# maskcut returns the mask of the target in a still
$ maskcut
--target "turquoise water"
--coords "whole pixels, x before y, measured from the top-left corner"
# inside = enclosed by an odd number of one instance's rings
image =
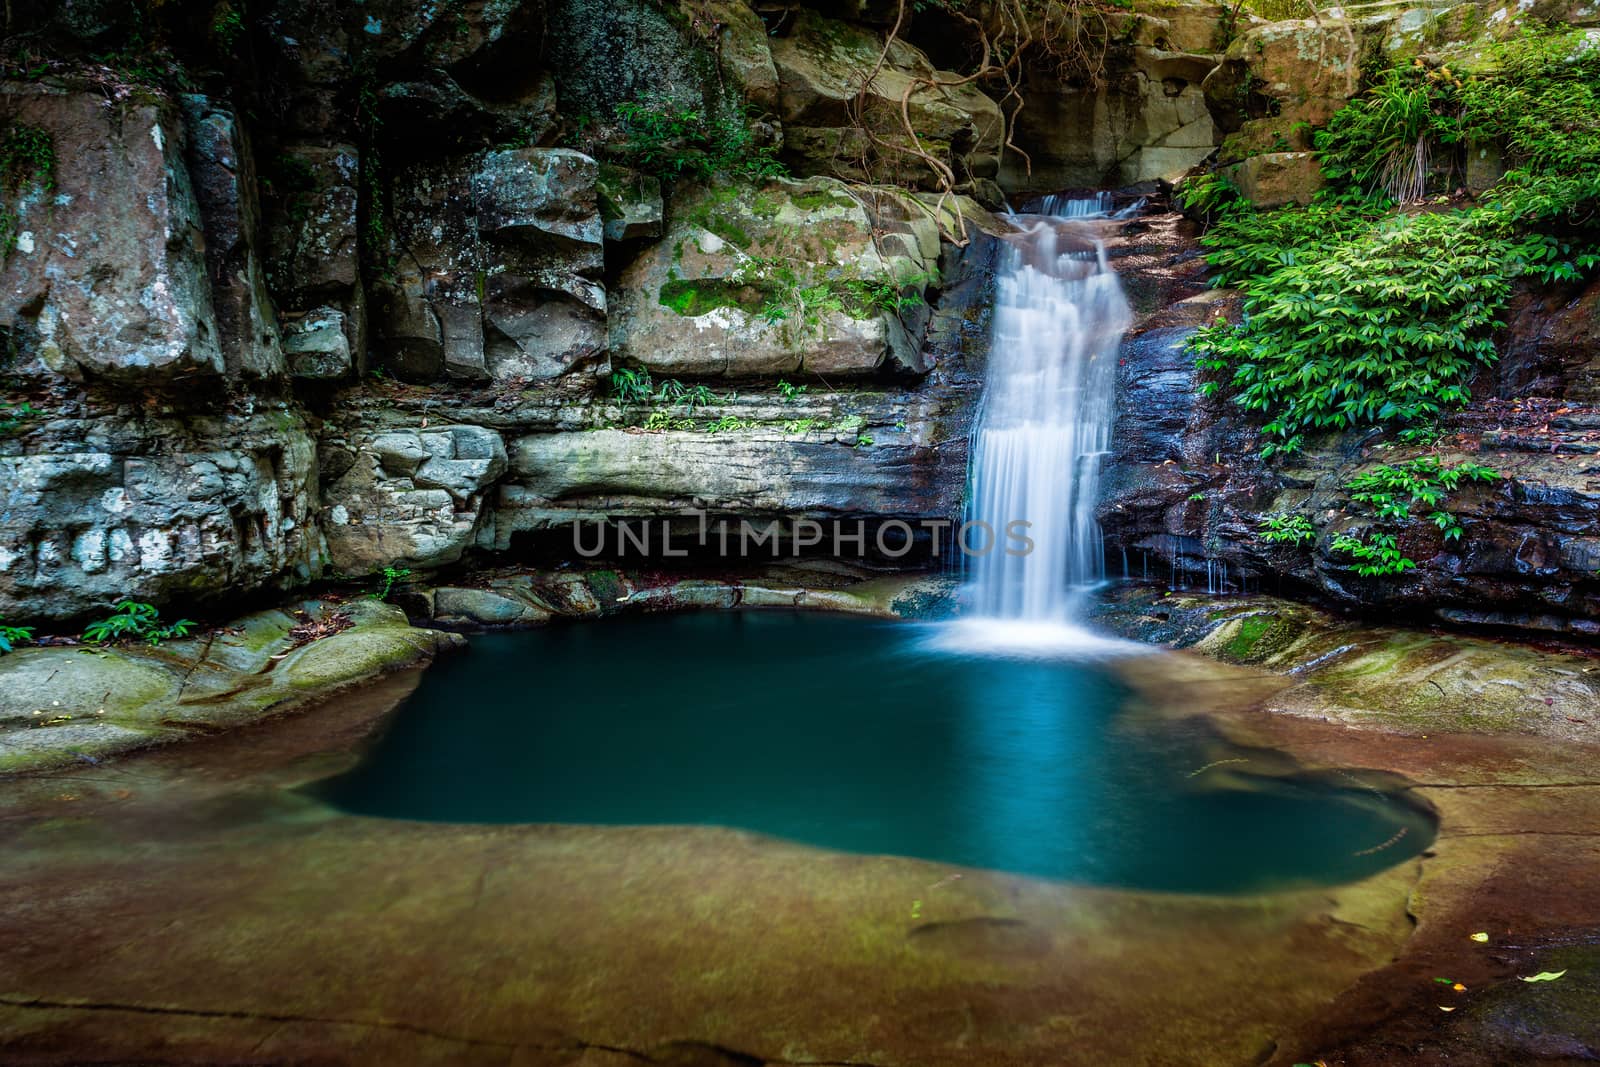
[[[1231,892],[1355,880],[1420,852],[1434,836],[1430,818],[1397,799],[1349,782],[1250,776],[1250,761],[1202,768],[1220,759],[1249,760],[1251,753],[1222,751],[1202,720],[1177,721],[1146,714],[1106,662],[959,655],[932,647],[930,627],[811,614],[706,612],[579,624],[473,638],[470,651],[433,667],[360,766],[318,788],[324,798],[347,811],[396,818],[488,823],[703,824],[737,827],[832,849],[893,854],[1096,884],[1198,892]]]

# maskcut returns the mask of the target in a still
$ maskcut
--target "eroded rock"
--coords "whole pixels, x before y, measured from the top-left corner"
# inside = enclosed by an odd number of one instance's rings
[[[21,358],[10,370],[17,375],[120,382],[156,389],[185,380],[220,378],[226,367],[207,277],[202,220],[185,159],[185,133],[175,109],[163,103],[115,102],[93,92],[59,89],[33,83],[5,83],[0,88],[11,122],[36,127],[48,140],[56,162],[47,178],[28,178],[15,204],[14,243],[0,267],[0,324],[13,331]]]
[[[498,432],[471,425],[449,425],[435,428],[410,428],[373,432],[357,427],[343,444],[355,456],[350,467],[324,487],[322,517],[331,565],[345,574],[363,574],[389,566],[434,567],[456,562],[470,546],[493,535],[485,525],[488,515],[484,506],[486,492],[507,470],[507,452]]]

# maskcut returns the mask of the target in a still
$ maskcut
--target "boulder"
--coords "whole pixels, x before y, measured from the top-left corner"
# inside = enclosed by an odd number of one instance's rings
[[[507,470],[507,453],[499,433],[478,426],[464,425],[372,431],[357,426],[344,438],[325,438],[325,448],[343,448],[355,456],[350,466],[323,487],[322,516],[331,565],[344,574],[365,574],[389,565],[435,567],[457,561],[481,536],[487,536],[485,493]]]
[[[838,180],[816,177],[801,181],[775,180],[753,190],[726,184],[679,188],[667,235],[643,252],[619,277],[612,298],[611,341],[614,358],[664,375],[742,378],[804,371],[842,377],[871,375],[890,362],[915,366],[919,344],[883,293],[919,299],[934,279],[939,255],[938,227],[930,213],[894,190],[876,190],[861,199]],[[875,216],[882,217],[884,233],[875,238]]]
[[[1307,204],[1326,183],[1316,157],[1311,152],[1279,152],[1252,156],[1223,170],[1245,198],[1259,208],[1273,208],[1292,203]]]
[[[186,166],[184,130],[174,108],[163,103],[132,100],[116,103],[97,93],[6,82],[0,91],[11,124],[34,127],[54,160],[47,173],[25,178],[14,204],[13,247],[5,253],[0,274],[0,326],[13,331],[21,358],[10,371],[21,376],[111,381],[155,388],[200,378],[220,378],[226,368],[207,274],[202,219]]]
[[[348,378],[354,368],[344,312],[330,307],[320,307],[298,318],[285,321],[282,328],[282,343],[291,376],[303,380],[330,381]]]

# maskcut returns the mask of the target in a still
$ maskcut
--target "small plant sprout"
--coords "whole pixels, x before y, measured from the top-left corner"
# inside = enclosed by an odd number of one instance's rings
[[[129,639],[138,639],[156,647],[166,640],[188,636],[197,623],[188,619],[180,619],[169,624],[161,623],[159,610],[152,604],[130,600],[124,600],[116,604],[111,615],[90,624],[84,630],[83,639],[90,644],[107,644]]]
[[[32,642],[34,630],[30,627],[17,627],[5,625],[0,618],[0,655],[13,651],[15,647]]]
[[[396,584],[402,583],[411,577],[412,571],[408,568],[390,565],[384,567],[377,577],[380,583],[380,588],[369,595],[374,599],[381,601],[387,600]]]
[[[1274,513],[1263,516],[1261,520],[1259,535],[1262,540],[1271,543],[1284,543],[1294,545],[1301,545],[1315,540],[1315,533],[1310,520],[1304,516],[1295,514]]]

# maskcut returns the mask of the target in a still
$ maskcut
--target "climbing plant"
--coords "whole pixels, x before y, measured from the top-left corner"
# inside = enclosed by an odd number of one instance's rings
[[[862,133],[865,151],[912,158],[927,166],[941,195],[933,215],[956,243],[964,245],[966,239],[958,201],[949,215],[946,208],[962,176],[936,152],[912,120],[911,99],[918,94],[979,83],[999,102],[1003,116],[1002,151],[1014,153],[1031,172],[1031,158],[1014,140],[1017,116],[1024,107],[1023,83],[1031,64],[1050,66],[1060,75],[1095,89],[1105,82],[1107,52],[1119,40],[1116,13],[1131,6],[1130,0],[897,0],[895,20],[886,34],[876,62],[864,74],[850,112],[851,125]],[[951,20],[967,38],[973,58],[964,72],[909,72],[900,93],[898,128],[893,135],[868,118],[867,98],[915,15],[937,11]],[[1127,19],[1124,29],[1137,28],[1137,19]]]

